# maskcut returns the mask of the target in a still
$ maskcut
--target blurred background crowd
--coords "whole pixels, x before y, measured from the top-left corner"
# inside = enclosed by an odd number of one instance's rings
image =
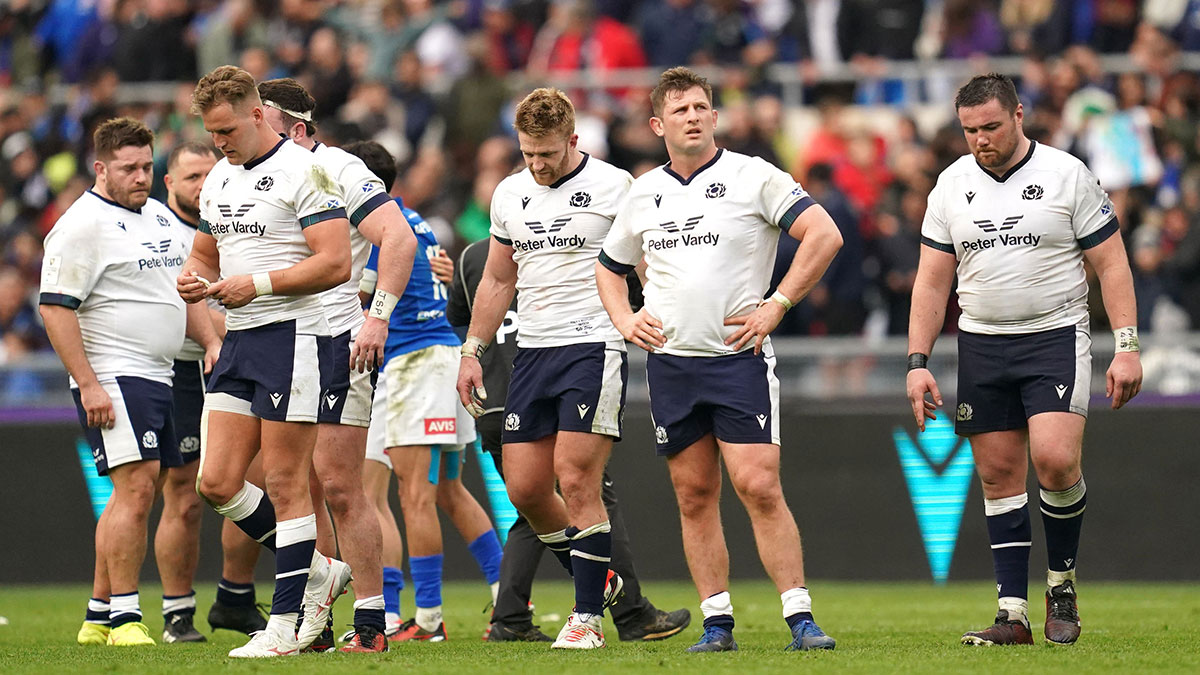
[[[1074,153],[1089,164],[1114,199],[1134,266],[1143,332],[1200,328],[1200,79],[1200,0],[243,0],[5,0],[0,15],[0,365],[49,347],[35,310],[42,239],[62,212],[93,182],[90,134],[99,122],[122,113],[141,118],[157,132],[159,198],[166,156],[177,142],[207,137],[188,108],[195,79],[220,64],[240,64],[258,79],[295,76],[316,96],[318,139],[335,144],[366,137],[381,142],[400,160],[396,193],[424,215],[450,253],[487,235],[489,202],[495,185],[521,163],[510,121],[514,103],[532,87],[558,83],[578,105],[580,147],[638,175],[667,159],[650,127],[648,93],[662,68],[685,63],[704,69],[716,86],[719,145],[766,159],[794,174],[838,222],[846,244],[819,287],[779,330],[788,335],[904,335],[927,194],[940,171],[967,150],[953,114],[952,93],[971,74],[997,68],[1015,75],[1024,106],[1027,136]],[[797,243],[784,236],[780,253],[789,257]]]

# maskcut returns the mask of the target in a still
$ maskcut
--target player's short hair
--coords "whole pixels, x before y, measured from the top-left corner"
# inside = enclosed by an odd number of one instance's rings
[[[218,67],[200,79],[193,92],[191,111],[195,114],[202,114],[219,105],[227,103],[235,109],[247,102],[257,104],[261,102],[252,76],[245,70],[235,66],[227,65]]]
[[[1008,76],[993,72],[976,76],[958,90],[955,100],[955,110],[965,107],[973,107],[983,105],[994,99],[998,101],[1007,112],[1012,114],[1016,111],[1019,101],[1015,85]]]
[[[665,100],[668,93],[673,92],[685,92],[695,87],[702,88],[711,106],[713,95],[712,87],[706,79],[688,68],[679,66],[667,70],[661,74],[659,82],[650,95],[653,112],[656,117],[661,117]]]
[[[116,152],[122,148],[131,146],[138,147],[153,146],[154,135],[150,128],[140,121],[127,117],[119,117],[106,121],[96,128],[93,134],[93,143],[97,160],[105,162],[113,159]]]
[[[298,82],[292,78],[277,78],[259,83],[257,89],[263,104],[273,107],[281,112],[285,123],[289,128],[297,123],[304,123],[307,136],[315,136],[317,129],[311,114],[315,110],[316,102],[312,95]]]
[[[568,137],[575,132],[575,110],[573,104],[564,92],[555,88],[544,87],[533,90],[517,105],[513,127],[519,132],[537,138],[558,134]]]
[[[360,158],[371,172],[383,182],[386,190],[390,192],[397,177],[397,168],[396,161],[383,145],[374,141],[356,141],[344,146],[343,150]]]
[[[217,158],[217,153],[213,147],[204,143],[196,141],[188,141],[178,145],[168,154],[167,167],[168,172],[174,169],[178,164],[182,155],[186,153]]]

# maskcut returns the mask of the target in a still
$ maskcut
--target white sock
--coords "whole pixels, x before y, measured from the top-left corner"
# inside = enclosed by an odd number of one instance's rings
[[[731,597],[729,591],[724,591],[713,595],[701,602],[701,609],[703,618],[708,618],[720,615],[733,615],[733,608],[731,602]]]
[[[120,595],[112,595],[110,598],[110,617],[113,618],[125,614],[136,614],[140,618],[142,615],[140,608],[139,597],[139,593],[135,590],[134,592]]]
[[[383,595],[382,594],[357,600],[353,603],[353,609],[381,610],[385,608]]]
[[[783,610],[783,617],[786,618],[801,612],[805,612],[812,613],[811,599],[807,587],[797,587],[788,590],[781,594],[781,598]]]
[[[497,600],[498,596],[499,586],[499,581],[490,584],[490,590],[491,590],[493,606],[494,606]]]
[[[428,632],[433,632],[440,626],[443,621],[442,607],[440,605],[432,608],[416,607],[415,621],[419,627]]]
[[[1007,610],[1010,620],[1020,620],[1028,624],[1028,602],[1026,599],[1014,597],[1002,597],[998,599],[999,610]]]
[[[1076,571],[1074,568],[1066,571],[1060,571],[1048,570],[1047,575],[1047,582],[1049,589],[1061,585],[1067,581],[1075,582],[1076,578]]]
[[[165,596],[163,598],[162,612],[164,617],[170,614],[187,610],[195,610],[196,606],[195,595],[194,590],[183,596],[169,598]]]

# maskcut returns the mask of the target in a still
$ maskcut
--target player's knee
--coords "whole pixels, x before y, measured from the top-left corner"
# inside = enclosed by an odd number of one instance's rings
[[[677,500],[681,515],[686,518],[695,518],[715,509],[719,498],[719,491],[705,484],[693,484],[695,485],[677,486],[676,491]]]
[[[402,510],[425,510],[434,508],[436,501],[436,487],[431,484],[422,485],[420,480],[404,482],[399,489],[399,494]]]
[[[740,478],[734,485],[747,509],[754,511],[764,511],[776,508],[782,497],[782,492],[778,477],[771,472],[755,472]]]
[[[242,487],[243,483],[225,480],[218,476],[210,474],[204,474],[197,480],[197,493],[204,499],[214,505],[220,505],[228,503]]]
[[[544,490],[532,484],[511,482],[507,485],[508,497],[518,511],[524,512],[529,511],[537,511],[546,499],[547,495]]]

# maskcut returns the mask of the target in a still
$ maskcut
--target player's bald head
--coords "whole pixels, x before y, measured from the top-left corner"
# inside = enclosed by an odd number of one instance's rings
[[[228,104],[236,111],[243,112],[250,106],[260,106],[261,102],[254,80],[250,73],[236,66],[226,65],[217,68],[200,79],[194,90],[192,98],[192,113],[201,115],[222,104]]]

